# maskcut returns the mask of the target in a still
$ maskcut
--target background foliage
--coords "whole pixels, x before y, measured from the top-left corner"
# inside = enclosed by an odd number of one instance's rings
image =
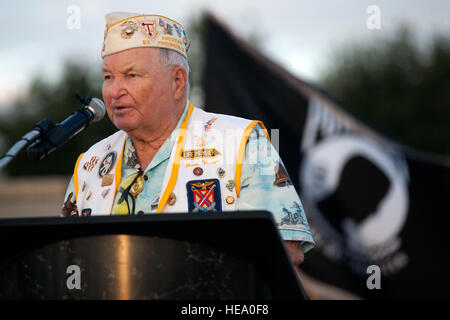
[[[420,50],[414,37],[406,28],[402,28],[398,33],[391,38],[382,40],[373,44],[360,44],[342,49],[332,58],[332,64],[324,73],[321,83],[321,87],[329,92],[351,112],[373,128],[397,141],[420,150],[450,156],[450,86],[450,42],[448,38],[436,38],[431,40],[428,47]]]

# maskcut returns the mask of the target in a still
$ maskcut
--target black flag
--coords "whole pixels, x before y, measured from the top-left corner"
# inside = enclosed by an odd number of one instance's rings
[[[207,111],[229,114],[263,121],[268,129],[279,129],[279,153],[302,200],[317,246],[307,254],[302,269],[309,275],[330,284],[349,290],[363,298],[450,298],[450,242],[447,231],[450,225],[450,208],[447,198],[450,193],[450,160],[423,154],[387,139],[348,113],[323,91],[294,76],[256,51],[245,42],[237,38],[222,24],[209,14],[207,18],[207,53],[204,83]]]

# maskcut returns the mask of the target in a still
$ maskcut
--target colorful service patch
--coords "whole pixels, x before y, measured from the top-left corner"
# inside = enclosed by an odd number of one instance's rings
[[[99,158],[95,156],[93,156],[89,161],[84,163],[83,168],[89,172],[92,171],[92,170],[98,162],[99,160]]]
[[[217,179],[213,179],[209,180],[200,180],[190,181],[186,184],[188,200],[189,212],[213,212],[222,211],[221,202],[221,196],[219,180]]]
[[[82,212],[82,216],[91,216],[91,214],[92,210],[89,208],[85,208],[87,209],[83,209]]]
[[[98,173],[100,177],[102,177],[108,174],[109,174],[113,167],[117,157],[117,155],[115,151],[108,153],[103,159],[100,166],[99,171]]]

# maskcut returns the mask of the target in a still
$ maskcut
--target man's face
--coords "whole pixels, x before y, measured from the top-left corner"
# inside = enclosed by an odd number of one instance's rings
[[[173,95],[174,83],[170,70],[161,59],[159,49],[155,48],[134,48],[106,56],[103,63],[102,71],[104,80],[102,89],[103,97],[107,108],[108,116],[117,128],[129,132],[137,130],[157,130],[162,122],[169,116],[174,113],[175,104]]]

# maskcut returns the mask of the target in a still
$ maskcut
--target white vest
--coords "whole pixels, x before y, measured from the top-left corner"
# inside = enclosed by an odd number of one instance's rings
[[[241,171],[245,148],[250,133],[257,123],[264,129],[264,125],[259,121],[253,121],[236,117],[206,112],[189,104],[187,115],[179,130],[171,136],[176,138],[163,180],[157,212],[179,213],[204,209],[211,201],[213,192],[215,201],[210,208],[221,209],[221,211],[236,211],[236,201],[239,196],[241,179]],[[78,209],[81,215],[84,210],[88,210],[90,215],[107,215],[111,214],[117,189],[120,183],[123,153],[127,134],[123,131],[119,131],[114,134],[93,145],[88,151],[80,155],[75,166],[74,179],[75,193]],[[205,189],[198,192],[199,183],[205,185],[205,180],[214,190]],[[236,185],[233,189],[230,185],[230,180]],[[167,200],[174,197],[175,201]]]

